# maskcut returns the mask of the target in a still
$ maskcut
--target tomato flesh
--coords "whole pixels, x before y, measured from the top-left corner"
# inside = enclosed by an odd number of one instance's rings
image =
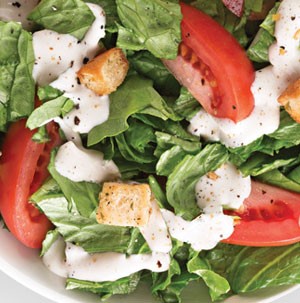
[[[228,118],[236,122],[240,121],[247,117],[253,109],[254,105],[254,101],[251,88],[255,76],[253,67],[244,50],[230,33],[210,17],[194,7],[181,3],[181,7],[183,18],[181,23],[182,43],[188,51],[193,54],[186,56],[182,53],[182,45],[176,59],[172,60],[162,60],[166,66],[182,85],[184,85],[201,104],[206,111],[212,115],[221,118]]]
[[[5,223],[12,234],[21,242],[25,245],[32,248],[40,248],[43,240],[47,232],[52,226],[51,222],[33,205],[28,201],[29,197],[38,189],[49,175],[47,168],[50,158],[50,150],[55,146],[59,144],[60,140],[57,127],[54,123],[50,123],[47,127],[50,138],[50,142],[44,143],[36,143],[31,139],[34,132],[25,127],[26,121],[21,120],[11,125],[4,140],[2,148],[2,155],[0,159],[0,211]]]
[[[281,246],[295,243],[300,241],[300,228],[299,224],[300,214],[300,194],[292,192],[272,186],[252,181],[252,188],[250,196],[244,202],[242,209],[237,211],[225,211],[225,213],[239,217],[233,233],[229,238],[223,241],[227,243],[248,246]]]

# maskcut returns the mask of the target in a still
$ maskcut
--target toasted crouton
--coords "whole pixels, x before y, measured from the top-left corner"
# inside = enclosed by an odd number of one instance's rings
[[[298,80],[290,84],[284,92],[279,96],[278,101],[279,103],[285,107],[285,109],[289,114],[296,122],[300,123],[300,79],[298,79]]]
[[[100,95],[106,95],[111,93],[116,90],[119,85],[123,82],[127,73],[129,66],[129,64],[122,50],[118,48],[113,48],[109,50],[102,53],[86,64],[76,73],[81,83],[85,85],[90,89],[96,93]]]
[[[151,191],[148,184],[129,184],[113,182],[105,182],[99,197],[100,199],[99,207],[97,213],[97,219],[98,223],[111,225],[124,226],[132,226],[137,227],[147,225],[151,211]]]

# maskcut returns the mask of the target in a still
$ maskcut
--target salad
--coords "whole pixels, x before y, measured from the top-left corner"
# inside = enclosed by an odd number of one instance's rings
[[[300,4],[295,0],[182,1],[148,0],[107,1],[103,0],[81,1],[42,0],[1,3],[0,18],[0,120],[1,141],[0,176],[0,213],[6,228],[25,246],[38,249],[45,266],[54,273],[66,278],[66,288],[92,292],[104,299],[116,294],[128,294],[134,291],[142,281],[147,282],[153,295],[163,302],[180,302],[182,292],[191,282],[207,284],[212,301],[222,300],[234,294],[254,291],[267,287],[300,283],[300,224],[300,142],[299,77]]]

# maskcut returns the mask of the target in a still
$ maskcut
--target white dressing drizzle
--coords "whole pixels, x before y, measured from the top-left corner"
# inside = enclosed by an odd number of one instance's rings
[[[300,52],[299,48],[300,32],[300,1],[286,0],[282,1],[277,13],[278,17],[278,21],[276,21],[275,32],[276,42],[269,48],[269,58],[272,65],[256,72],[255,80],[251,88],[255,101],[255,108],[249,117],[236,124],[230,120],[214,118],[202,110],[194,117],[190,121],[189,131],[194,134],[202,136],[205,140],[220,141],[229,147],[239,147],[250,143],[265,134],[273,133],[278,127],[279,123],[279,106],[277,99],[286,86],[300,77]]]
[[[251,181],[250,176],[244,177],[242,175],[236,167],[230,163],[226,163],[216,170],[213,174],[213,176],[209,174],[201,177],[197,183],[195,187],[197,202],[198,206],[206,213],[212,213],[216,207],[225,206],[228,208],[232,208],[236,209],[240,207],[243,203],[244,199],[250,195],[251,189]]]
[[[7,21],[14,21],[22,23],[22,24],[25,29],[29,29],[33,26],[32,22],[27,20],[28,15],[37,4],[38,4],[39,0],[21,0],[17,1],[0,1],[0,20]]]
[[[69,277],[84,280],[97,282],[110,281],[114,281],[144,269],[150,270],[153,272],[162,272],[168,270],[170,263],[170,257],[168,253],[155,252],[148,254],[134,254],[127,257],[126,254],[111,252],[89,254],[82,248],[70,243],[65,243],[63,239],[59,238],[48,250],[43,257],[43,261],[49,270],[62,277]]]
[[[176,239],[183,242],[189,243],[194,250],[198,251],[211,249],[216,246],[219,241],[230,236],[233,231],[233,218],[229,216],[225,215],[220,211],[219,213],[215,212],[214,214],[203,214],[191,221],[186,221],[181,217],[176,215],[172,212],[168,210],[164,209],[162,213],[165,220],[169,229],[171,236]]]
[[[88,133],[91,129],[107,120],[109,115],[109,96],[100,96],[79,83],[76,73],[84,63],[93,58],[100,50],[98,41],[105,36],[105,14],[102,8],[94,4],[87,4],[94,14],[96,18],[83,40],[79,42],[76,38],[67,34],[59,34],[53,31],[47,30],[39,31],[33,34],[33,45],[36,59],[33,71],[33,76],[36,82],[41,86],[50,84],[51,86],[64,92],[64,95],[72,100],[76,106],[73,110],[64,117],[64,122],[76,132],[83,133]]]
[[[55,158],[55,168],[62,176],[66,177],[75,182],[85,181],[90,182],[100,183],[106,181],[119,179],[120,175],[119,170],[113,161],[103,159],[103,153],[95,150],[89,150],[82,147],[76,146],[71,140],[60,147]]]
[[[300,38],[300,1],[286,0],[282,1],[277,12],[276,25],[274,35],[276,38],[276,42],[269,48],[269,57],[270,61],[274,67],[273,70],[274,74],[282,80],[284,88],[291,82],[297,80],[300,76],[300,66],[299,62],[300,58],[300,52],[299,48]]]
[[[197,202],[198,206],[203,209],[203,214],[191,221],[187,221],[168,210],[162,210],[163,216],[166,222],[172,237],[181,241],[191,244],[192,248],[198,251],[211,249],[217,245],[221,240],[229,237],[232,233],[234,229],[234,222],[233,217],[224,215],[222,206],[226,206],[232,208],[239,208],[242,204],[245,198],[249,196],[251,189],[251,184],[250,177],[244,178],[238,170],[231,163],[226,163],[215,171],[213,175],[206,175],[200,178],[195,187]]]
[[[138,227],[141,233],[152,251],[166,253],[170,252],[172,248],[172,244],[168,229],[164,220],[160,209],[155,199],[152,199],[151,204],[152,208],[148,223],[146,226]]]

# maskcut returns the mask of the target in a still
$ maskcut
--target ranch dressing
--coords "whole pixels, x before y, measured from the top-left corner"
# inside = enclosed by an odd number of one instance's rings
[[[76,73],[83,65],[93,58],[99,53],[100,49],[98,41],[105,36],[105,14],[102,8],[94,4],[87,4],[94,14],[96,19],[86,34],[83,40],[79,42],[75,37],[67,34],[59,34],[50,30],[44,30],[33,33],[33,44],[35,56],[35,62],[33,72],[33,77],[39,86],[49,85],[64,92],[64,96],[72,100],[75,105],[74,109],[64,117],[64,121],[74,132],[83,133],[87,133],[94,127],[106,121],[109,115],[109,98],[107,95],[103,96],[99,96],[85,86],[80,84]]]
[[[195,187],[196,198],[198,205],[204,212],[192,221],[187,221],[168,210],[162,210],[163,216],[166,222],[172,237],[183,242],[189,243],[194,250],[198,251],[212,249],[223,239],[227,238],[233,233],[234,227],[234,218],[223,214],[223,206],[234,208],[239,208],[243,203],[244,199],[249,196],[251,189],[251,182],[250,177],[244,178],[238,170],[231,163],[226,163],[215,171],[201,177]]]
[[[126,254],[111,252],[88,254],[84,249],[70,243],[65,243],[61,237],[49,248],[42,260],[49,270],[62,277],[69,277],[82,280],[98,282],[109,281],[114,281],[127,276],[144,269],[150,270],[153,272],[162,272],[168,270],[170,263],[170,256],[166,253],[155,252],[148,254],[139,254],[126,256]]]

